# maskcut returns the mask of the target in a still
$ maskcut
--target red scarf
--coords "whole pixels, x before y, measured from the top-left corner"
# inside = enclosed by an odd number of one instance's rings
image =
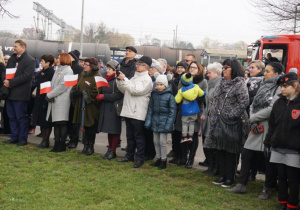
[[[108,81],[114,77],[115,77],[115,73],[114,73],[110,75],[106,75],[106,80]]]

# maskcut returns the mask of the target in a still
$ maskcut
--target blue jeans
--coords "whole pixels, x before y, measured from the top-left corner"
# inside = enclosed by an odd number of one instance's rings
[[[28,101],[27,101],[6,100],[6,106],[7,114],[9,118],[9,121],[11,129],[11,140],[14,141],[23,141],[27,142],[29,125],[29,120],[27,111]]]
[[[125,157],[129,159],[133,159],[135,154],[136,156],[136,160],[139,161],[144,161],[145,145],[145,141],[143,129],[144,129],[144,121],[142,121],[130,118],[125,118],[126,125],[126,129],[127,145],[126,155]],[[136,155],[135,153],[136,150]]]

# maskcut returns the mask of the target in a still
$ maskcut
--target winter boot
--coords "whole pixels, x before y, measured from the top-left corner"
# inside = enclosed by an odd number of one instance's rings
[[[63,140],[59,141],[59,143],[58,150],[55,152],[65,152],[66,150],[66,144],[64,140]]]
[[[88,145],[87,141],[86,137],[87,139],[86,135],[82,140],[82,142],[84,146],[82,151],[78,153],[81,154],[85,154],[87,150]]]
[[[109,154],[110,154],[111,150],[110,151],[109,147],[107,151],[104,155],[100,156],[104,159],[106,159]]]
[[[50,142],[49,144],[49,140],[47,141],[42,140],[41,143],[36,147],[41,148],[49,148]]]
[[[271,189],[264,186],[263,185],[263,189],[261,193],[258,197],[258,198],[262,200],[266,200],[270,197],[271,193]]]
[[[52,150],[49,151],[51,152],[57,152],[59,148],[59,141],[55,141],[54,146]]]
[[[190,157],[185,166],[185,168],[188,168],[189,169],[193,167],[194,161],[194,157]]]
[[[116,152],[115,151],[111,151],[110,149],[110,153],[107,155],[106,160],[110,160],[116,158]]]
[[[232,188],[227,190],[228,192],[238,194],[245,194],[247,190],[246,189],[246,185],[240,184],[240,183],[236,185],[236,186]]]
[[[161,160],[160,165],[159,163],[158,169],[166,169],[167,165],[167,159],[163,159],[165,160]]]
[[[153,166],[158,167],[159,166],[161,162],[161,158],[159,158],[156,160],[157,161],[150,165]]]
[[[88,156],[93,154],[94,152],[94,148],[95,138],[96,134],[87,134],[87,139],[88,145],[85,155],[89,155]]]

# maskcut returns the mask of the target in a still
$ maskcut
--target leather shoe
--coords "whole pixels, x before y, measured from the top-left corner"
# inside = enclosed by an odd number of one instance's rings
[[[141,167],[144,163],[144,161],[136,161],[134,164],[133,168],[137,168]]]
[[[9,139],[9,140],[4,141],[1,143],[8,144],[17,144],[18,142],[18,140],[13,140]]]
[[[25,141],[20,141],[15,145],[19,146],[23,146],[27,145],[27,142]]]
[[[219,178],[213,181],[213,184],[219,185],[224,184],[222,183],[226,181],[224,177],[219,177]]]
[[[134,160],[135,159],[131,158],[130,159],[126,157],[121,158],[117,159],[117,162],[133,162]]]

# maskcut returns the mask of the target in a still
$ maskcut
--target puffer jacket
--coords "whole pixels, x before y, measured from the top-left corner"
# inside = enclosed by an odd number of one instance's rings
[[[152,94],[148,108],[148,110],[145,122],[145,127],[152,130],[152,131],[162,133],[168,133],[173,131],[173,124],[175,120],[176,114],[176,104],[174,98],[172,94],[172,89],[170,85],[169,87],[162,91],[155,90]]]
[[[184,117],[185,116],[196,114],[200,112],[200,110],[197,101],[195,101],[197,97],[200,97],[205,96],[205,93],[198,85],[192,84],[188,86],[182,86],[184,87],[180,88],[175,98],[176,103],[180,103],[183,99],[183,102],[181,108],[181,113]]]

